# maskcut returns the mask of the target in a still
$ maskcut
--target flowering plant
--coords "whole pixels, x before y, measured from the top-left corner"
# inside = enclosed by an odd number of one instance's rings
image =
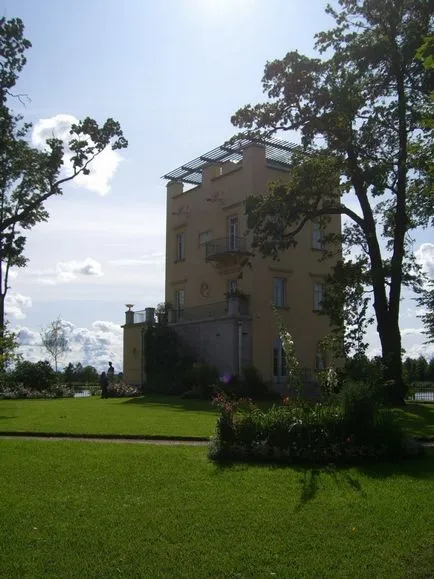
[[[293,384],[296,390],[298,399],[301,395],[302,385],[300,364],[295,352],[294,340],[293,340],[292,336],[286,327],[276,308],[273,305],[273,312],[276,317],[279,335],[283,350],[285,355],[288,378],[290,383]]]

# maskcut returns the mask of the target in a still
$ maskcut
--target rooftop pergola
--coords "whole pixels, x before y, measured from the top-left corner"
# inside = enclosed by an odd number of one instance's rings
[[[242,139],[238,140],[233,143],[226,143],[166,174],[162,178],[172,181],[181,182],[197,185],[202,183],[203,170],[207,165],[223,163],[229,161],[237,163],[242,160],[244,149],[253,144],[261,145],[265,147],[265,152],[267,161],[275,165],[283,167],[288,167],[290,162],[291,152],[298,148],[299,146],[280,139],[266,137],[255,139]]]

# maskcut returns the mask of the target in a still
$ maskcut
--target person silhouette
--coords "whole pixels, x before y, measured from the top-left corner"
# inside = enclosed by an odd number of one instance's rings
[[[107,374],[108,380],[110,383],[114,382],[114,375],[115,371],[111,361],[109,361],[109,367],[107,371]]]
[[[108,380],[107,376],[105,372],[102,372],[99,380],[101,388],[101,398],[108,398]]]

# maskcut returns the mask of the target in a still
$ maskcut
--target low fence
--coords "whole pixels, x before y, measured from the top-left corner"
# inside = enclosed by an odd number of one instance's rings
[[[409,392],[407,396],[407,401],[426,402],[434,402],[434,383],[423,383],[415,383],[410,386]]]

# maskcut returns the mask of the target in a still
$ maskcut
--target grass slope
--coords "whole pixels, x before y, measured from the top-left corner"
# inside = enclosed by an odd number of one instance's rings
[[[176,397],[147,396],[133,399],[111,399],[89,398],[42,400],[0,400],[0,432],[35,432],[100,435],[185,436],[196,436],[209,437],[214,433],[217,413],[208,401],[186,400]],[[411,435],[428,439],[434,439],[434,404],[410,403],[406,407],[393,410],[399,421]]]
[[[397,408],[393,410],[399,422],[411,436],[428,439],[434,439],[434,404],[413,403],[409,403],[403,408]]]
[[[398,464],[375,465],[358,469],[298,469],[243,465],[220,468],[206,460],[206,449],[69,442],[4,441],[0,442],[2,481],[0,487],[0,568],[2,577],[58,578],[105,577],[199,578],[323,577],[414,578],[431,577],[434,570],[434,528],[429,514],[434,500],[434,456]]]
[[[145,397],[130,399],[102,399],[94,397],[90,398],[40,400],[0,400],[0,432],[37,432],[79,434],[110,434],[168,436],[211,436],[214,431],[217,413],[209,401],[185,400],[175,397]]]

